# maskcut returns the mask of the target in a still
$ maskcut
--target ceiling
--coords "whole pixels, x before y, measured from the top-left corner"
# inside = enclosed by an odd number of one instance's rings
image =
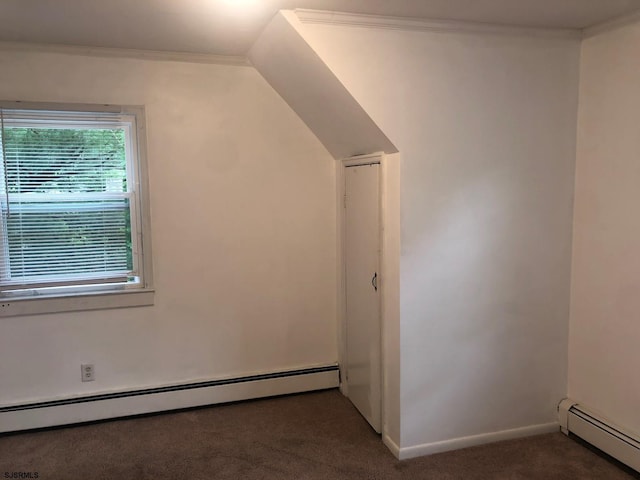
[[[0,0],[0,41],[44,43],[228,55],[244,55],[272,16],[280,9],[303,8],[402,17],[468,21],[518,26],[581,29],[640,9],[640,0],[101,0]]]

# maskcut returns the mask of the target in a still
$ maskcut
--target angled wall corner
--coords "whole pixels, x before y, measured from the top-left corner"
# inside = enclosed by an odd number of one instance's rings
[[[358,155],[382,152],[386,154],[382,160],[383,178],[381,188],[382,198],[383,231],[382,254],[384,287],[382,292],[383,358],[383,441],[395,455],[399,456],[400,434],[400,367],[399,362],[400,318],[400,155],[396,147],[308,42],[304,26],[294,11],[279,11],[254,44],[248,55],[250,61],[257,70],[305,123],[335,159],[344,159]],[[341,264],[341,254],[338,246],[338,264]]]
[[[395,342],[396,382],[387,392],[399,399],[395,417],[401,423],[388,444],[400,459],[557,429],[557,402],[566,395],[566,378],[573,193],[580,50],[580,42],[572,36],[481,27],[471,33],[464,25],[446,32],[425,23],[420,30],[392,19],[347,16],[336,13],[297,12],[304,38],[401,151],[398,211],[399,219],[398,320],[389,326]]]
[[[258,71],[300,117],[336,159],[377,152],[396,153],[398,150],[306,41],[300,33],[300,21],[292,11],[280,11],[272,20],[254,44],[248,55],[251,62]]]

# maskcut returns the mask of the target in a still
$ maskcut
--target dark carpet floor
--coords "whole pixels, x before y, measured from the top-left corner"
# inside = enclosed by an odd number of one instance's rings
[[[465,479],[576,479],[621,480],[635,477],[571,439],[559,433],[503,442],[399,462],[395,459],[348,401],[336,390],[223,405],[186,411],[49,430],[0,436],[0,478],[32,478],[69,480],[110,479],[242,479],[314,480],[343,479],[427,479],[434,480]],[[14,472],[31,472],[31,476],[13,477]]]

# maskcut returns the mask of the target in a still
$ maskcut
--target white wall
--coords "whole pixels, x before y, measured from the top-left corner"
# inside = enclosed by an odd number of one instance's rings
[[[569,361],[569,397],[640,436],[640,378],[638,374],[640,327],[638,316],[640,309],[640,219],[637,212],[640,201],[640,70],[637,65],[640,54],[640,22],[583,40],[577,158]]]
[[[334,162],[316,138],[253,68],[5,51],[0,53],[0,98],[4,100],[129,104],[146,106],[156,303],[153,307],[0,319],[0,404],[249,373],[336,362],[337,358],[336,336],[335,201]],[[79,365],[84,362],[95,363],[97,381],[81,384]]]
[[[531,426],[519,433],[539,431],[556,421],[556,405],[566,395],[572,205],[579,61],[579,43],[576,39],[405,31],[305,23],[305,37],[395,145],[401,153],[400,389],[401,447],[410,455],[452,448],[462,444],[437,442]],[[498,438],[477,436],[472,442]]]
[[[383,386],[383,409],[382,413],[383,427],[383,440],[396,455],[400,444],[400,427],[401,423],[400,400],[400,281],[401,224],[400,213],[401,175],[401,155],[397,153],[384,156],[381,164],[382,176],[382,260],[380,283],[381,290]]]

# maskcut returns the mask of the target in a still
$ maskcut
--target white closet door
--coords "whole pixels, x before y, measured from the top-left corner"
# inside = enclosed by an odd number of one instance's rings
[[[346,209],[345,216],[346,331],[346,353],[348,396],[359,411],[377,432],[381,432],[381,340],[380,307],[378,287],[379,281],[380,226],[379,211],[379,164],[346,167],[345,177]]]

